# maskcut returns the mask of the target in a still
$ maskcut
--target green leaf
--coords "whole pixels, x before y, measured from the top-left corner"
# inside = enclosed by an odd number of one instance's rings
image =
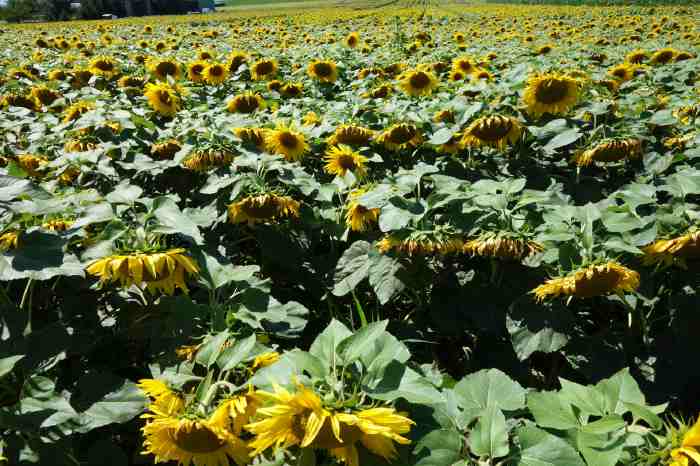
[[[234,345],[223,350],[215,363],[220,367],[222,371],[228,371],[233,369],[242,361],[248,357],[256,342],[256,337],[254,333],[248,337],[237,341],[236,341]]]
[[[485,369],[465,376],[454,388],[458,403],[465,410],[474,412],[477,416],[485,409],[493,406],[506,411],[511,411],[521,409],[525,406],[525,390],[516,382],[512,380],[504,373],[497,369]]]
[[[370,343],[384,333],[389,320],[384,320],[379,322],[371,323],[357,331],[352,335],[343,340],[337,347],[337,351],[340,355],[344,364],[349,364],[363,357],[366,353],[372,349]]]
[[[561,309],[547,308],[535,304],[531,299],[526,300],[518,300],[510,306],[509,313],[506,317],[506,326],[511,338],[511,343],[516,354],[521,361],[527,359],[536,351],[550,353],[563,348],[569,341],[568,333],[574,322],[570,313]]]
[[[645,405],[645,398],[634,378],[629,374],[629,369],[625,368],[608,379],[604,379],[597,384],[596,388],[604,395],[606,412],[610,413],[623,414],[630,409],[624,403],[632,403],[640,405]]]
[[[404,363],[410,358],[410,352],[406,346],[389,333],[386,332],[373,340],[368,342],[368,346],[361,357],[361,359],[366,368],[368,377],[375,380],[382,377],[387,366],[393,361]]]
[[[527,397],[527,406],[539,426],[563,430],[580,427],[580,423],[570,404],[556,392],[530,392]]]
[[[203,365],[209,369],[217,360],[225,348],[223,346],[230,336],[229,330],[225,330],[206,340],[205,342],[196,353],[196,362]]]
[[[189,236],[198,244],[203,244],[204,241],[195,222],[185,215],[171,198],[164,196],[154,199],[153,206],[153,213],[160,224],[154,231],[164,233],[180,233]]]
[[[24,358],[26,355],[14,355],[16,356],[11,356],[0,359],[0,378],[1,378],[12,371],[17,362]]]
[[[660,126],[669,126],[674,125],[678,122],[670,110],[660,110],[655,112],[648,121],[649,124]]]
[[[201,268],[200,276],[210,289],[214,290],[232,282],[242,282],[250,280],[254,275],[260,271],[260,267],[256,265],[237,266],[228,262],[221,262],[215,257],[210,255],[203,251],[198,250],[194,256]]]
[[[368,276],[370,265],[369,256],[368,256],[371,246],[367,241],[355,241],[343,254],[336,266],[334,277],[335,284],[332,293],[336,296],[343,296],[354,290],[357,285]]]
[[[432,135],[428,142],[429,144],[436,145],[440,145],[446,143],[451,139],[453,135],[453,131],[449,128],[441,128]]]
[[[352,332],[343,324],[339,321],[333,319],[323,332],[316,338],[310,348],[309,353],[317,357],[327,365],[333,366],[336,361],[336,351],[341,342],[352,335]]]
[[[378,253],[376,250],[371,250],[369,255],[371,262],[369,273],[369,282],[376,294],[380,304],[384,305],[393,297],[405,289],[405,283],[397,276],[405,270],[399,259],[383,254]]]
[[[600,435],[605,434],[609,434],[625,427],[627,423],[618,415],[610,415],[587,424],[581,427],[581,431],[585,433]]]
[[[485,409],[474,427],[470,432],[469,441],[470,450],[476,455],[482,457],[487,457],[493,459],[505,456],[509,453],[508,436],[508,432],[505,417],[502,411],[495,406],[491,405]]]
[[[126,181],[116,186],[114,190],[105,196],[105,198],[108,202],[113,203],[131,204],[142,196],[143,191],[139,186],[131,185]]]
[[[521,451],[520,456],[517,462],[517,466],[585,466],[585,464],[574,448],[564,440],[529,424],[518,429],[517,434],[519,438]]]
[[[388,365],[381,380],[377,383],[365,387],[365,391],[372,397],[381,400],[394,400],[397,398],[403,398],[411,403],[431,405],[435,404],[439,404],[443,402],[443,398],[438,390],[426,379],[415,371],[396,361]]]
[[[417,459],[415,466],[451,466],[461,458],[462,444],[462,435],[454,429],[438,429],[430,432],[421,438],[417,443],[413,452]]]
[[[100,400],[96,402],[77,416],[82,426],[77,430],[83,433],[107,425],[115,423],[123,423],[129,421],[143,412],[147,400],[145,398],[142,391],[132,382],[128,380],[124,380],[122,385],[117,389],[107,394]]]
[[[426,209],[422,202],[411,201],[398,197],[393,197],[381,209],[379,219],[379,227],[382,232],[386,232],[403,229],[410,224],[418,221],[426,214]]]
[[[601,416],[606,415],[605,406],[605,400],[603,394],[593,386],[586,386],[575,383],[562,378],[558,378],[562,388],[559,393],[560,397],[568,402],[584,414],[588,415]]]
[[[633,417],[635,421],[640,419],[646,422],[651,428],[655,430],[660,429],[663,423],[662,419],[654,412],[646,406],[634,403],[628,402],[623,402],[625,408],[631,412]]]
[[[556,149],[567,146],[580,139],[583,135],[578,128],[572,128],[565,131],[559,134],[550,140],[542,149],[547,153],[553,153]]]
[[[21,236],[22,245],[17,249],[11,251],[5,255],[11,267],[7,267],[2,270],[1,280],[14,280],[30,278],[34,280],[44,281],[57,276],[84,276],[83,266],[74,255],[63,252],[67,240],[55,235],[35,230]]]

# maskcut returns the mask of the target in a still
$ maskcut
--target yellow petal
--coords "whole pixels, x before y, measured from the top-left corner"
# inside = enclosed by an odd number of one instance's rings
[[[143,268],[140,254],[137,256],[130,256],[128,259],[128,264],[129,276],[133,279],[134,283],[139,284],[143,281]]]
[[[327,411],[323,411],[320,415],[313,411],[309,416],[305,428],[305,435],[301,443],[301,447],[306,447],[310,445],[316,437],[320,431],[325,421],[329,414]]]
[[[683,438],[682,445],[684,447],[691,447],[700,446],[700,416],[695,423],[685,434]]]

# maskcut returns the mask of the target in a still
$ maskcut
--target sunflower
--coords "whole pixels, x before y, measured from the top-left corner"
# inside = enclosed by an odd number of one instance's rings
[[[42,228],[50,231],[61,232],[65,231],[70,228],[74,221],[59,219],[52,219],[42,224]]]
[[[332,83],[336,81],[338,77],[337,67],[334,61],[327,60],[313,60],[308,66],[307,73],[310,77],[323,83]]]
[[[438,86],[438,79],[430,72],[418,69],[418,70],[409,71],[403,74],[401,79],[399,85],[408,95],[415,96],[424,96],[432,94],[433,90]]]
[[[232,113],[243,113],[247,114],[252,113],[261,108],[263,108],[265,103],[260,94],[254,93],[249,91],[242,94],[239,94],[229,101],[227,105],[227,110]]]
[[[359,44],[359,33],[357,32],[353,32],[349,34],[348,34],[345,39],[345,45],[350,48],[356,48]]]
[[[180,151],[182,147],[178,141],[174,139],[163,141],[158,143],[152,144],[150,148],[150,154],[152,158],[162,160],[168,160],[172,159],[175,154]]]
[[[256,356],[253,362],[251,367],[251,371],[255,371],[261,368],[269,366],[279,361],[280,357],[279,353],[275,352],[269,352]]]
[[[204,69],[203,74],[204,80],[209,84],[214,85],[218,85],[222,83],[227,79],[228,75],[228,71],[226,67],[222,64],[218,63],[214,63],[209,65]]]
[[[390,234],[383,237],[377,244],[377,249],[384,254],[391,252],[398,254],[407,254],[408,256],[419,255],[430,255],[435,254],[444,255],[461,252],[464,248],[465,242],[459,235],[449,234],[445,234],[430,231],[426,232],[419,231],[406,235]]]
[[[81,88],[87,86],[94,74],[88,69],[77,68],[70,71],[71,83],[72,88]]]
[[[358,199],[367,192],[365,189],[356,189],[350,193],[346,207],[346,213],[345,217],[346,225],[351,231],[363,232],[368,230],[370,227],[378,222],[380,210],[379,208],[367,208],[361,204]]]
[[[251,66],[250,70],[252,79],[257,80],[265,80],[269,79],[275,75],[277,71],[277,64],[275,60],[262,59],[257,61]]]
[[[233,51],[229,57],[228,68],[230,73],[235,73],[238,69],[242,65],[247,62],[248,57],[244,52],[238,51]]]
[[[118,65],[116,61],[112,58],[107,56],[97,56],[90,62],[89,69],[95,76],[100,76],[105,78],[110,79],[119,73]]]
[[[547,74],[537,74],[529,78],[527,87],[524,92],[523,99],[529,113],[536,117],[546,113],[557,115],[566,113],[575,105],[578,99],[579,87],[579,81],[564,75],[553,73]]]
[[[279,154],[289,161],[300,161],[310,149],[309,145],[306,142],[303,134],[294,130],[293,126],[286,126],[282,123],[278,123],[275,129],[270,129],[266,130],[264,139],[266,148],[270,153]]]
[[[507,260],[521,260],[531,255],[543,250],[542,246],[535,242],[520,238],[515,238],[493,233],[487,233],[468,241],[464,244],[463,251],[467,254],[474,256],[491,257]]]
[[[20,168],[26,172],[29,176],[34,177],[39,177],[40,175],[39,171],[44,165],[48,163],[48,159],[44,157],[31,154],[21,154],[16,156],[15,161]]]
[[[592,265],[577,270],[566,276],[549,279],[543,284],[535,288],[531,293],[535,294],[537,300],[542,301],[549,297],[556,297],[562,295],[584,298],[607,295],[612,293],[619,294],[636,290],[639,285],[639,275],[636,271],[629,269],[614,261],[610,261],[604,264]]]
[[[60,94],[56,91],[45,86],[36,86],[31,88],[30,92],[30,96],[32,97],[42,104],[42,105],[49,106],[55,101],[60,98]]]
[[[275,220],[282,217],[299,217],[300,203],[292,198],[287,196],[282,196],[272,193],[251,195],[229,205],[228,210],[229,219],[233,224],[243,223],[247,223],[250,227],[257,223],[263,223]]]
[[[278,92],[279,92],[285,97],[293,98],[301,96],[304,88],[302,83],[298,82],[287,82],[289,83],[284,83],[281,87]]]
[[[578,166],[590,166],[593,162],[604,163],[616,162],[622,160],[638,159],[641,154],[642,148],[640,139],[628,138],[626,139],[620,139],[601,142],[591,149],[585,151],[576,157],[575,161]]]
[[[608,75],[617,80],[621,82],[625,82],[630,80],[634,78],[635,74],[636,65],[629,63],[624,63],[616,65],[608,70]]]
[[[521,136],[523,131],[523,127],[515,118],[498,115],[480,117],[474,121],[464,132],[461,141],[462,147],[476,147],[487,146],[501,149],[508,145],[516,142]]]
[[[94,105],[90,102],[80,101],[75,103],[70,106],[65,110],[64,115],[63,122],[66,123],[76,120],[82,115],[90,110],[94,109]]]
[[[179,413],[183,410],[185,403],[184,399],[177,393],[169,388],[164,381],[154,379],[142,379],[138,381],[137,387],[147,395],[150,399],[150,403],[149,407],[154,413],[167,416]],[[145,417],[153,417],[150,414]]]
[[[48,74],[48,79],[51,80],[58,81],[62,81],[66,80],[68,76],[67,73],[63,70],[57,69],[53,69],[55,70],[51,70]]]
[[[348,171],[352,172],[357,178],[363,178],[367,173],[365,165],[367,158],[356,152],[349,146],[342,144],[338,146],[332,146],[327,150],[325,159],[326,163],[324,169],[327,173],[339,176],[344,177]]]
[[[542,46],[535,50],[535,55],[545,55],[549,53],[553,50],[554,47],[550,44],[546,44]]]
[[[383,131],[377,138],[377,142],[383,145],[389,150],[397,152],[405,149],[418,147],[424,140],[420,130],[416,125],[408,123],[397,123]]]
[[[13,230],[9,230],[0,235],[0,251],[5,251],[19,248],[19,240],[20,232]]]
[[[189,64],[187,68],[188,79],[193,82],[199,83],[204,82],[204,74],[203,76],[204,71],[208,65],[205,61],[196,61]]]
[[[81,173],[80,169],[76,166],[69,166],[58,176],[59,182],[63,185],[68,185],[72,184]]]
[[[69,140],[64,143],[64,151],[68,153],[76,153],[89,151],[94,150],[98,147],[97,143],[85,138],[74,138]]]
[[[307,126],[315,126],[319,124],[323,121],[321,117],[313,111],[308,111],[302,118],[302,123]]]
[[[453,60],[452,65],[452,70],[458,70],[465,74],[469,74],[474,70],[475,66],[470,57],[460,57]]]
[[[161,115],[166,116],[173,116],[181,109],[181,99],[178,93],[178,88],[164,82],[161,83],[148,83],[145,88],[144,95],[147,99],[152,109]]]
[[[336,127],[335,131],[331,136],[327,138],[327,144],[334,145],[343,144],[353,146],[368,146],[374,136],[374,132],[370,129],[360,126],[349,124],[344,124]]]
[[[695,260],[700,259],[700,230],[694,229],[685,234],[671,239],[660,239],[642,249],[644,253],[643,261],[644,265],[662,265],[667,266],[676,265],[682,268],[687,268],[687,260]]]
[[[250,454],[254,456],[272,447],[277,448],[297,445],[302,448],[325,449],[333,456],[351,466],[359,466],[359,454],[357,448],[357,442],[361,444],[372,453],[388,460],[396,459],[397,453],[394,443],[410,444],[410,440],[404,437],[414,423],[409,418],[389,407],[380,407],[365,409],[330,410],[325,408],[319,396],[311,390],[301,385],[297,386],[295,393],[291,393],[275,383],[272,392],[259,391],[255,393],[261,399],[273,403],[270,407],[259,408],[257,414],[263,418],[244,427],[256,436],[249,444],[254,451]]]
[[[261,150],[264,149],[265,143],[265,129],[259,128],[251,128],[240,127],[232,129],[233,133],[245,143],[254,145],[257,148]]]
[[[152,293],[159,290],[168,295],[172,295],[177,287],[187,293],[188,289],[185,280],[185,272],[192,277],[200,272],[197,263],[184,253],[185,249],[172,249],[164,252],[146,253],[133,253],[125,255],[112,255],[93,262],[85,269],[88,273],[99,277],[102,283],[119,282],[121,287],[127,288],[133,285],[141,288],[145,287]]]
[[[694,463],[696,464],[700,464],[700,418],[698,418],[692,427],[686,430],[681,439],[680,445],[678,447],[671,450],[670,454],[672,461],[668,466],[689,466]]]
[[[35,98],[30,95],[28,96],[20,95],[12,93],[4,95],[0,101],[0,107],[4,108],[11,107],[22,107],[31,110],[36,111],[40,110],[40,102]]]
[[[228,165],[233,161],[234,154],[227,150],[219,150],[211,148],[212,149],[199,150],[190,155],[183,163],[183,166],[188,169],[194,171],[204,171]]]
[[[167,59],[163,60],[152,59],[148,61],[147,66],[148,69],[157,79],[165,81],[169,77],[175,80],[180,79],[182,72],[180,64],[176,61]]]
[[[144,78],[137,76],[122,76],[117,82],[118,87],[125,88],[142,89],[144,84]]]
[[[649,54],[644,50],[638,49],[630,52],[625,56],[625,61],[632,64],[640,64],[646,62],[649,58]]]
[[[388,84],[384,84],[379,86],[372,89],[368,92],[363,95],[365,97],[370,97],[374,99],[383,99],[388,97],[393,91],[393,87]]]
[[[434,122],[442,122],[455,123],[455,115],[453,111],[448,109],[437,111],[437,112],[433,114],[433,118],[432,118]]]
[[[653,65],[659,65],[666,64],[674,60],[677,55],[678,55],[679,51],[673,48],[665,48],[658,50],[651,55],[649,62]]]
[[[284,84],[282,81],[276,79],[272,79],[274,80],[269,81],[266,86],[269,91],[280,92]]]

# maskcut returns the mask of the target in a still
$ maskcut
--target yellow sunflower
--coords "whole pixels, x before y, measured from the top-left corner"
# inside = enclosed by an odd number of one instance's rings
[[[250,454],[254,456],[270,448],[285,448],[296,445],[302,448],[323,449],[349,466],[359,466],[358,443],[364,446],[368,451],[389,461],[395,459],[397,455],[395,444],[410,444],[410,440],[402,436],[408,433],[414,423],[403,413],[399,413],[389,407],[380,407],[365,409],[330,410],[324,407],[323,403],[315,392],[299,384],[293,394],[278,385],[273,385],[274,392],[257,391],[256,395],[264,401],[272,403],[269,407],[258,408],[257,414],[263,419],[245,426],[247,430],[256,435],[249,445],[254,451]]]
[[[248,196],[240,200],[229,205],[228,210],[229,219],[233,224],[246,223],[251,226],[257,223],[263,223],[273,221],[283,217],[299,217],[300,202],[299,202],[288,196],[282,196],[272,193]]]
[[[138,381],[137,387],[142,391],[150,398],[149,408],[154,414],[167,416],[181,412],[185,405],[184,399],[177,393],[169,388],[164,381],[154,379],[142,379]],[[144,417],[153,417],[149,414]]]
[[[141,89],[144,84],[144,78],[137,76],[123,76],[117,81],[117,85],[121,88],[132,88]]]
[[[110,79],[119,73],[118,63],[112,58],[107,56],[97,56],[90,62],[89,69],[95,76],[100,76],[105,78]]]
[[[523,127],[515,118],[498,115],[480,117],[474,121],[464,132],[461,141],[462,147],[476,147],[487,146],[501,149],[510,144],[514,144],[521,136],[523,131]]]
[[[161,83],[147,83],[144,94],[153,110],[164,116],[173,116],[181,109],[181,99],[178,93],[178,88],[167,83],[163,82]]]
[[[275,352],[268,352],[260,355],[256,356],[251,366],[251,370],[255,371],[261,368],[269,366],[279,361],[280,357],[279,353]]]
[[[610,261],[603,264],[591,265],[575,271],[566,276],[550,279],[541,285],[532,290],[539,302],[549,297],[556,297],[561,295],[585,298],[608,295],[612,293],[619,294],[636,290],[639,285],[639,275],[636,271],[629,269],[614,261]]]
[[[416,125],[408,123],[397,123],[388,128],[377,137],[377,142],[383,145],[389,150],[397,152],[401,150],[418,147],[424,140],[420,130]]]
[[[60,97],[60,93],[55,90],[49,88],[45,86],[33,86],[30,91],[30,96],[32,97],[45,106],[49,106]]]
[[[127,288],[133,285],[154,292],[159,290],[168,295],[172,295],[177,287],[187,293],[188,289],[185,280],[185,272],[192,277],[200,272],[196,262],[186,255],[184,249],[179,248],[157,253],[134,253],[123,255],[113,255],[94,261],[85,270],[90,274],[99,277],[102,283],[119,282],[121,287]]]
[[[72,225],[73,221],[60,219],[52,219],[42,224],[42,228],[46,229],[46,230],[59,232],[66,231]]]
[[[432,94],[433,90],[439,85],[437,78],[430,72],[418,69],[418,70],[409,71],[403,74],[401,79],[399,85],[408,95],[415,96],[424,96]]]
[[[70,106],[65,110],[64,115],[63,122],[67,123],[71,121],[76,120],[82,115],[91,110],[95,108],[93,103],[84,101],[80,101],[75,103]]]
[[[257,80],[265,80],[269,79],[275,75],[277,71],[277,64],[275,60],[262,59],[257,61],[251,66],[250,70],[252,79]]]
[[[228,102],[227,106],[227,110],[232,113],[243,113],[247,114],[255,112],[255,111],[264,107],[265,102],[260,94],[254,93],[249,91],[235,96],[235,97]]]
[[[210,148],[211,149],[199,150],[188,156],[186,160],[183,161],[183,166],[188,169],[194,171],[206,171],[215,168],[221,167],[230,164],[234,158],[234,154],[227,150],[225,150]]]
[[[274,129],[269,129],[265,131],[265,146],[270,153],[281,155],[289,161],[298,161],[302,159],[306,153],[310,150],[310,146],[306,142],[303,134],[294,130],[293,126],[286,126],[279,122]]]
[[[463,251],[467,254],[474,256],[491,257],[508,260],[521,260],[531,255],[543,250],[542,246],[535,242],[520,238],[516,238],[495,234],[485,234],[468,241],[464,244]]]
[[[589,166],[595,162],[600,163],[607,163],[625,160],[637,159],[641,156],[642,146],[640,139],[629,138],[623,139],[611,140],[599,143],[594,147],[583,152],[574,159],[578,166]]]
[[[687,261],[700,259],[700,230],[694,229],[681,236],[669,239],[660,239],[642,249],[644,253],[643,262],[646,265],[663,265],[665,266],[676,265],[682,268],[687,268]]]
[[[537,74],[529,78],[527,87],[524,92],[523,99],[529,113],[534,116],[538,117],[546,113],[554,115],[559,115],[567,113],[576,103],[578,99],[579,89],[579,81],[564,75],[553,73],[546,74]]]
[[[634,78],[635,74],[635,70],[637,66],[631,63],[623,63],[617,65],[613,67],[608,70],[608,75],[617,80],[621,82],[625,82],[630,80]]]
[[[359,33],[357,32],[353,32],[349,34],[348,34],[345,39],[345,45],[348,47],[352,48],[356,48],[359,44]]]
[[[314,60],[308,65],[307,72],[310,77],[323,83],[332,83],[336,81],[338,77],[337,65],[333,61],[327,60]]]
[[[409,256],[418,255],[430,255],[434,254],[445,255],[455,253],[462,252],[465,244],[464,240],[459,236],[455,235],[446,235],[422,234],[410,235],[404,238],[393,234],[385,235],[377,244],[377,249],[384,254],[391,252],[398,254],[405,254]]]
[[[475,65],[470,57],[460,57],[454,60],[452,64],[452,70],[458,70],[465,74],[470,74],[475,70]]]
[[[665,48],[658,50],[651,55],[649,62],[653,65],[659,65],[666,64],[674,60],[677,55],[678,55],[679,51],[673,48]]]
[[[228,68],[230,73],[235,73],[241,65],[247,62],[248,56],[244,52],[238,51],[233,51],[229,57]]]
[[[350,193],[346,207],[346,213],[345,217],[346,225],[351,231],[363,232],[368,230],[371,226],[376,224],[378,221],[380,210],[379,208],[367,208],[360,204],[358,199],[367,191],[364,189],[356,189]]]
[[[338,146],[332,146],[327,150],[325,159],[326,163],[324,169],[327,173],[343,177],[349,171],[353,173],[357,178],[363,178],[367,173],[366,165],[367,158],[356,152],[349,146],[342,144]]]
[[[688,429],[683,435],[680,445],[672,450],[670,454],[672,461],[668,466],[689,466],[694,463],[700,466],[700,416],[696,421],[693,426]]]
[[[205,61],[196,61],[189,64],[187,68],[188,79],[193,82],[199,83],[204,82],[204,71],[208,65]]]
[[[5,251],[19,248],[19,240],[20,232],[15,230],[10,230],[5,232],[0,235],[0,251]]]
[[[374,135],[374,132],[370,129],[360,126],[349,124],[344,124],[336,127],[335,131],[331,136],[327,138],[327,144],[334,145],[343,144],[353,146],[368,146]]]
[[[159,80],[167,80],[168,76],[175,80],[180,79],[182,72],[181,65],[176,61],[167,59],[163,60],[152,59],[148,61],[147,66],[148,70]]]
[[[0,107],[4,108],[11,107],[23,107],[35,111],[40,111],[40,102],[34,97],[30,95],[28,96],[20,95],[12,93],[4,95],[0,101]]]
[[[253,128],[237,127],[232,130],[237,137],[241,139],[244,143],[251,144],[255,146],[260,150],[264,149],[265,145],[265,129],[259,128]]]
[[[178,141],[174,139],[163,141],[158,143],[152,144],[150,148],[150,153],[151,157],[156,159],[163,160],[168,160],[172,159],[175,154],[180,151],[182,147]]]
[[[214,85],[218,85],[222,83],[227,79],[228,75],[228,71],[226,67],[222,64],[218,63],[214,63],[209,65],[204,69],[203,74],[204,80],[209,84]]]
[[[640,64],[646,62],[649,58],[649,54],[644,50],[638,49],[630,52],[626,55],[625,60],[626,62],[634,64]]]
[[[15,161],[19,167],[26,172],[29,176],[34,177],[39,177],[40,175],[39,170],[49,162],[47,158],[40,156],[32,154],[20,154],[15,157]]]

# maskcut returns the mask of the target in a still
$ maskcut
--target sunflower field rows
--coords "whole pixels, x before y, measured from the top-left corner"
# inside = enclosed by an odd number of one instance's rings
[[[264,9],[201,15],[0,26],[0,464],[70,466],[175,464],[200,466],[263,465],[541,466],[700,465],[699,339],[700,317],[700,10],[685,6],[583,8],[445,3],[392,4],[361,8],[349,4],[300,10]]]

